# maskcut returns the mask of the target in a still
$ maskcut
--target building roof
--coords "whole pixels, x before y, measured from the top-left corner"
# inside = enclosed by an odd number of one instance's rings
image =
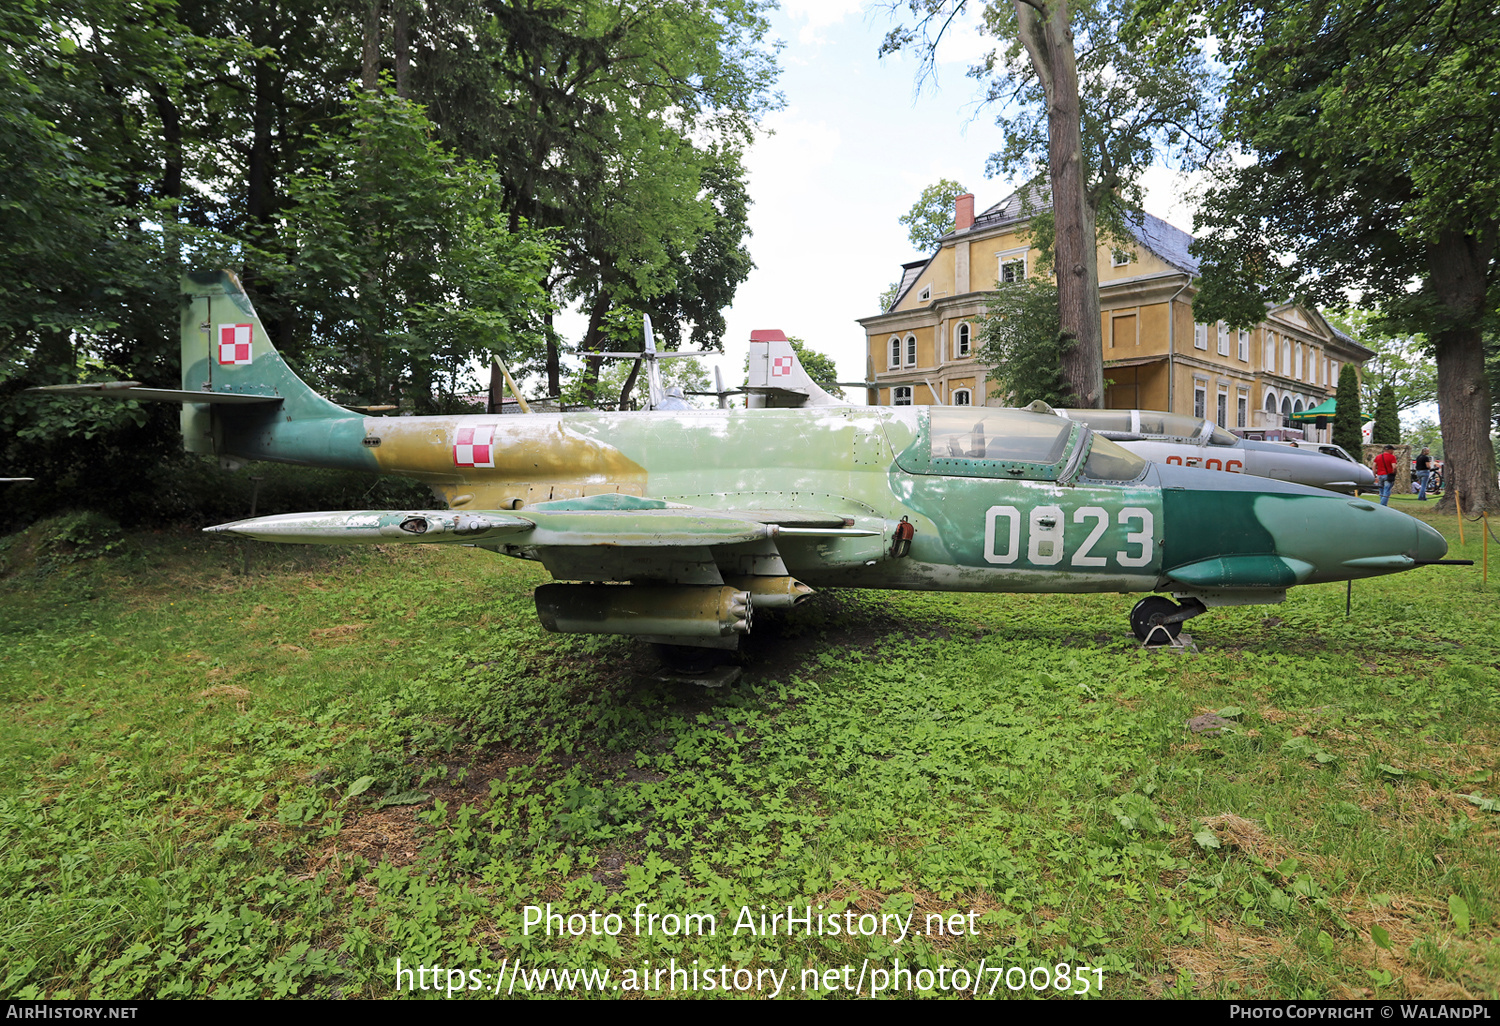
[[[1142,210],[1127,216],[1127,228],[1140,245],[1169,264],[1194,276],[1200,273],[1199,261],[1188,252],[1194,237],[1163,220]],[[972,226],[945,236],[938,249],[945,243],[976,232],[986,232],[1022,224],[1030,220],[1039,205],[1048,202],[1046,190],[1038,190],[1031,198],[1032,211],[1026,212],[1022,191],[1018,190],[976,216]],[[936,250],[931,257],[903,264],[903,273],[892,302],[885,312],[894,311],[936,255]]]

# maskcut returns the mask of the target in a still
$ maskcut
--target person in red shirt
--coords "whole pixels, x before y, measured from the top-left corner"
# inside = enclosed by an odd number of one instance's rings
[[[1380,484],[1380,504],[1388,505],[1396,474],[1396,459],[1393,446],[1387,445],[1382,452],[1375,459],[1373,468]]]

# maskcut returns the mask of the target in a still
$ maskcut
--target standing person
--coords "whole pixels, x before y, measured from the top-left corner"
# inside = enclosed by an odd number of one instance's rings
[[[1388,505],[1390,496],[1396,478],[1396,459],[1393,446],[1387,444],[1381,453],[1375,458],[1373,467],[1380,485],[1380,505]]]
[[[1431,460],[1429,447],[1424,447],[1415,462],[1416,473],[1419,484],[1418,501],[1426,501],[1427,491],[1430,475],[1430,468]]]

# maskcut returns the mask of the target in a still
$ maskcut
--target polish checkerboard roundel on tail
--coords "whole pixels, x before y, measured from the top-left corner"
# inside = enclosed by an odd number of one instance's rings
[[[830,395],[808,376],[797,357],[795,348],[782,331],[774,329],[752,330],[749,351],[748,379],[746,389],[749,408],[783,408],[832,405],[847,406],[847,402]]]
[[[241,365],[250,364],[254,358],[252,346],[254,326],[248,323],[218,324],[218,352],[217,357],[219,365]]]

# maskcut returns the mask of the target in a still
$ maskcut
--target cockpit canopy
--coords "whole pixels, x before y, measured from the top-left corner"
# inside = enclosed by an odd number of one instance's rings
[[[1144,439],[1224,446],[1234,446],[1238,440],[1229,432],[1217,426],[1210,420],[1159,411],[1123,410],[1067,409],[1054,411],[1061,417],[1084,422],[1095,431],[1115,440],[1140,440]]]
[[[1129,481],[1140,477],[1146,469],[1145,461],[1080,425],[1063,419],[1019,410],[983,407],[930,407],[922,412],[916,438],[896,459],[902,469],[914,474],[1055,481],[1069,481],[1076,477],[1106,481]]]

